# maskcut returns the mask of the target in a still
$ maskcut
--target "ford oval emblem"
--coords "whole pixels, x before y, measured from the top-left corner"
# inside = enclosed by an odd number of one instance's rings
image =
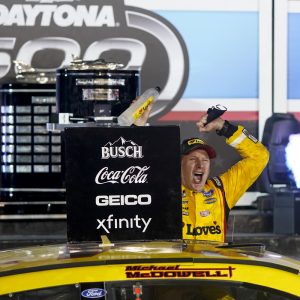
[[[96,298],[100,298],[105,296],[107,292],[106,290],[98,288],[90,288],[92,289],[87,289],[81,292],[81,294],[83,297],[92,299]]]

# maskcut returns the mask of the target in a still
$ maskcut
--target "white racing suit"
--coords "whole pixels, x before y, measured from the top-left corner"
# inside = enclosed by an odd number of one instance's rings
[[[184,186],[182,186],[183,239],[204,240],[223,242],[225,241],[228,216],[230,211],[241,197],[260,175],[267,163],[269,158],[269,152],[257,139],[250,135],[244,127],[238,125],[238,130],[230,137],[226,139],[226,143],[235,148],[243,158],[220,176],[209,179],[206,183],[202,191],[196,192],[188,189]]]

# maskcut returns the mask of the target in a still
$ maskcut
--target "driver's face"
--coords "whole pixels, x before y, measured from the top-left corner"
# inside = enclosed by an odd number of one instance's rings
[[[187,154],[182,156],[181,163],[181,170],[182,184],[187,188],[196,191],[202,190],[209,175],[210,169],[210,159],[206,151],[201,149],[197,149]]]

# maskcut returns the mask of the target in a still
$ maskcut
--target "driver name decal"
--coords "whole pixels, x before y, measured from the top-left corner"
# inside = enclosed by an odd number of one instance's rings
[[[133,266],[126,266],[125,270],[126,278],[231,278],[233,275],[233,271],[237,269],[230,266],[221,268],[199,268],[183,267],[179,265],[171,266],[165,265],[167,266],[143,265],[135,265]]]

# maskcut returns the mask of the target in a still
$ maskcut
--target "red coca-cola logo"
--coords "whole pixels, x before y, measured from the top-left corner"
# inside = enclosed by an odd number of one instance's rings
[[[100,169],[95,178],[95,183],[98,184],[114,183],[127,184],[132,184],[130,183],[138,184],[142,184],[147,182],[147,177],[149,176],[145,172],[150,169],[150,166],[131,166],[124,170],[123,171],[117,170],[109,170],[108,167],[104,167]]]

